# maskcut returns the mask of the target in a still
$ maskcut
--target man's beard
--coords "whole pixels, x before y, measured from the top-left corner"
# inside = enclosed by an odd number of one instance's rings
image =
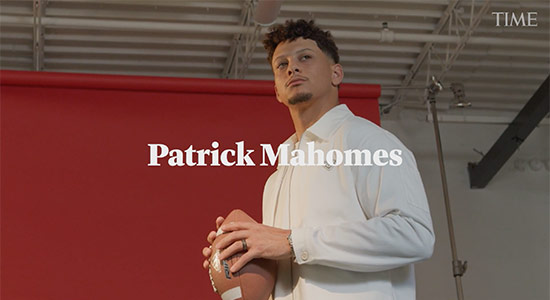
[[[291,98],[289,98],[288,103],[291,105],[295,105],[299,103],[305,102],[311,99],[312,97],[312,93],[299,93],[297,94]]]

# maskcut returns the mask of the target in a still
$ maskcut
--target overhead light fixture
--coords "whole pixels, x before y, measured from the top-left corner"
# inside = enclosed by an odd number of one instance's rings
[[[389,29],[388,22],[383,22],[382,24],[382,28],[380,32],[380,37],[379,41],[382,42],[388,42],[390,43],[394,41],[394,32]]]
[[[454,97],[450,104],[450,108],[455,108],[453,107],[462,108],[471,107],[472,105],[471,103],[466,100],[466,98],[464,90],[464,85],[461,83],[451,83],[451,87],[450,88],[453,93]]]
[[[256,6],[254,13],[254,20],[258,25],[265,26],[269,26],[275,23],[276,19],[279,14],[281,6],[283,0],[259,0]]]

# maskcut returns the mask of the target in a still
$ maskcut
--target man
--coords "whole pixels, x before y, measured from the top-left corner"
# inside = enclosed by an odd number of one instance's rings
[[[230,271],[235,272],[252,259],[261,257],[278,261],[277,281],[272,295],[274,299],[319,300],[327,299],[356,300],[415,299],[415,288],[413,263],[430,257],[433,251],[434,235],[426,196],[412,153],[391,134],[370,122],[352,114],[346,106],[338,103],[338,88],[343,79],[343,71],[336,47],[329,32],[322,31],[311,21],[297,20],[273,27],[264,42],[273,71],[277,100],[288,107],[296,132],[285,143],[292,149],[307,150],[307,143],[314,143],[315,148],[326,152],[332,149],[344,150],[351,149],[375,151],[380,149],[401,151],[402,163],[398,166],[388,164],[353,166],[324,164],[320,166],[279,166],[266,183],[263,198],[263,224],[234,223],[222,226],[221,231],[228,232],[219,245],[223,250],[220,255],[221,260],[245,249],[246,251]],[[205,247],[202,254],[209,258],[211,250]],[[215,232],[211,232],[207,239],[211,244],[215,236]],[[220,216],[216,221],[218,226],[224,221]],[[204,261],[204,267],[208,268],[208,261]]]

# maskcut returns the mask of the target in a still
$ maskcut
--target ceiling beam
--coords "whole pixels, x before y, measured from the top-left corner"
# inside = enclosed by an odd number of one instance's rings
[[[103,19],[63,18],[43,17],[42,24],[49,27],[66,28],[98,29],[139,30],[154,32],[162,31],[173,32],[209,33],[226,34],[233,34],[240,33],[245,34],[255,30],[254,26],[225,25],[213,24],[203,24],[172,22],[136,21]],[[513,46],[522,45],[522,49],[531,48],[537,48],[548,49],[547,41],[543,40],[516,39],[489,37],[471,37],[468,42],[469,44],[503,46]],[[459,36],[446,36],[434,34],[394,33],[394,42],[408,42],[417,43],[421,42],[442,43],[459,43],[461,39]],[[357,40],[380,41],[383,34],[379,31],[341,30],[330,30],[335,38],[344,38]],[[16,16],[4,15],[0,20],[0,24],[13,25],[27,25],[32,26],[33,22],[32,17]],[[263,28],[261,32],[266,33],[268,28]]]
[[[396,16],[426,18],[439,18],[440,16],[439,8],[431,9],[381,8],[383,7],[363,6],[348,6],[348,7],[340,5],[309,5],[293,4],[286,2],[281,8],[281,13],[295,13],[300,12],[317,14],[315,13],[322,13],[333,14],[337,13],[341,14],[360,15],[389,16],[394,17]]]
[[[220,75],[221,78],[243,79],[247,71],[250,61],[255,50],[261,29],[259,26],[254,26],[253,16],[254,12],[254,2],[251,0],[244,0],[240,18],[239,25],[249,29],[248,31],[234,34],[231,46],[222,72]]]
[[[162,6],[180,8],[188,8],[215,9],[230,9],[237,10],[241,8],[241,4],[234,1],[185,1],[163,0],[152,1],[148,3],[148,1],[108,0],[99,1],[81,0],[55,0],[55,2],[66,3],[80,3],[88,5],[109,6],[124,4],[130,7],[149,7]]]
[[[438,74],[437,79],[442,81],[444,77],[453,65],[463,49],[469,41],[474,32],[478,27],[481,21],[481,17],[482,17],[486,14],[490,7],[491,0],[486,0],[475,17],[474,16],[474,8],[473,4],[476,1],[472,1],[470,23],[463,35],[461,35],[461,40],[456,46],[452,53],[447,56],[443,70]],[[450,22],[448,26],[451,26]],[[449,32],[451,29],[449,27]]]
[[[401,84],[402,88],[408,86],[414,79],[427,57],[429,52],[432,48],[434,42],[428,41],[423,47],[416,59],[416,60],[407,73]],[[444,11],[432,33],[433,34],[438,36],[445,26],[448,23],[454,10],[457,6],[459,2],[458,0],[454,0],[450,2]],[[393,103],[397,103],[407,92],[403,90],[399,90],[394,96],[388,107],[389,109]]]
[[[491,0],[486,0],[475,17],[474,16],[474,2],[472,0],[469,25],[466,30],[462,35],[459,35],[460,39],[452,53],[448,51],[450,43],[447,43],[447,47],[446,58],[444,66],[437,76],[437,80],[441,81],[452,66],[467,43],[472,42],[472,35],[479,25],[483,16],[485,16],[491,4]],[[424,47],[418,58],[416,63],[412,66],[410,71],[402,82],[402,87],[406,87],[414,80],[426,58],[429,54],[433,46],[433,43],[428,42]],[[451,3],[446,11],[449,12],[445,21],[441,20],[438,24],[437,29],[443,28],[447,23],[448,33],[447,37],[451,37],[452,23],[452,17],[455,12],[456,7],[456,3]],[[406,90],[399,90],[395,95],[390,104],[384,107],[381,113],[388,113],[391,108],[400,101],[407,92]],[[428,65],[428,73],[430,73],[429,65],[431,61]],[[454,18],[458,18],[456,13]],[[427,74],[431,76],[433,74]]]
[[[236,65],[238,62],[238,47],[240,47],[240,42],[242,33],[235,33],[232,40],[230,49],[226,59],[222,73],[219,77],[227,79],[232,75],[236,73],[237,66]],[[238,23],[241,26],[248,25],[248,19],[250,15],[251,5],[252,3],[248,0],[244,0],[242,4],[241,12],[240,17]]]
[[[162,62],[158,61],[147,61],[131,59],[126,60],[114,59],[110,60],[106,59],[78,59],[56,58],[49,58],[45,60],[46,67],[58,64],[69,65],[96,66],[115,66],[123,68],[126,67],[133,67],[137,66],[146,68],[150,67],[157,68],[186,68],[198,70],[221,69],[223,66],[221,62],[208,62],[186,61],[166,61]]]
[[[468,163],[468,170],[470,182],[470,187],[474,189],[486,187],[489,182],[502,167],[540,122],[549,112],[549,76],[546,79],[504,132],[479,163]]]

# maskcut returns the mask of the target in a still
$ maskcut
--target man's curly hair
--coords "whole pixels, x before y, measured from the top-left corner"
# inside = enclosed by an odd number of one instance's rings
[[[287,20],[284,25],[281,24],[272,26],[269,33],[266,34],[266,38],[263,42],[264,48],[268,51],[268,55],[267,59],[270,65],[272,64],[273,55],[276,48],[280,43],[287,41],[293,41],[301,37],[305,39],[309,39],[314,40],[319,48],[336,63],[339,63],[339,58],[338,49],[329,31],[324,31],[314,24],[313,20],[308,21],[301,19],[296,21],[292,20]]]

